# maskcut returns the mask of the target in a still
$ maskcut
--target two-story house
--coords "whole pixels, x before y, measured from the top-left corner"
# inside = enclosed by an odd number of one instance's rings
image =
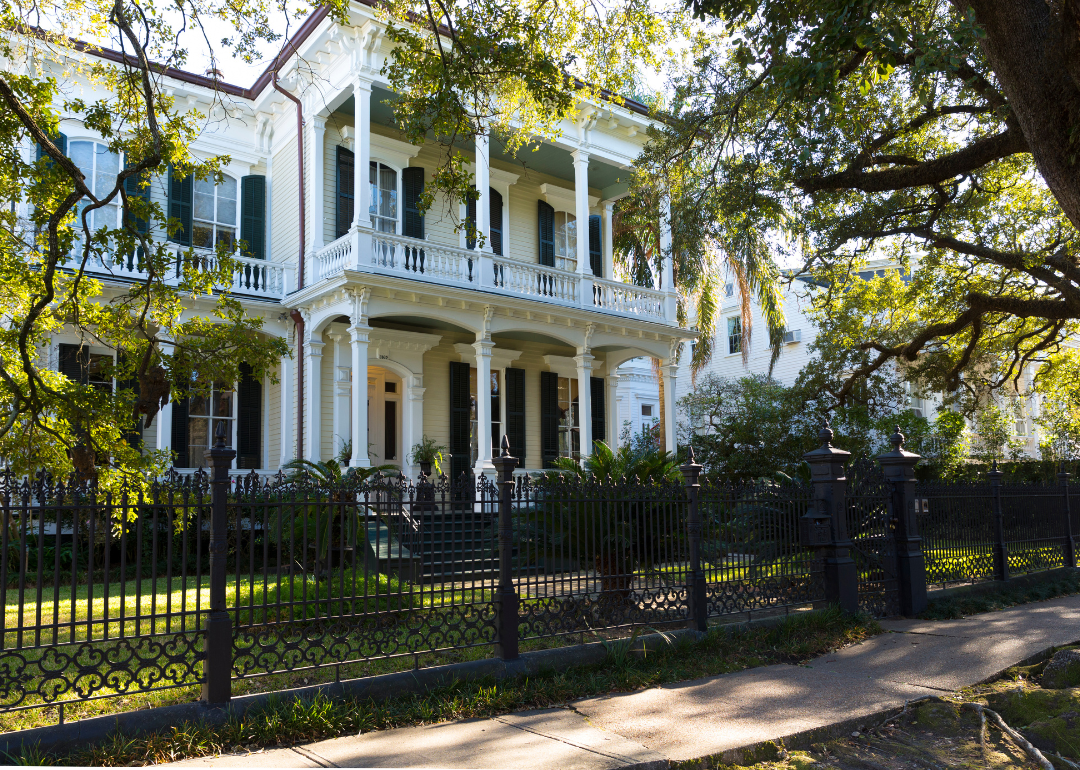
[[[172,238],[178,253],[191,249],[211,260],[214,244],[241,239],[249,245],[229,288],[249,313],[263,317],[265,334],[287,338],[294,355],[281,359],[277,383],[252,379],[217,385],[197,397],[169,404],[142,436],[146,446],[175,451],[177,468],[203,467],[217,421],[225,421],[238,451],[237,469],[274,470],[295,457],[326,459],[351,445],[351,465],[392,464],[415,476],[410,449],[426,436],[450,450],[452,472],[489,472],[503,434],[525,470],[541,469],[552,457],[584,455],[601,437],[613,443],[619,429],[614,372],[621,363],[642,355],[661,358],[668,392],[675,392],[674,351],[694,334],[677,326],[670,259],[653,288],[630,285],[616,275],[612,252],[612,207],[627,188],[628,172],[645,143],[650,117],[641,103],[583,102],[555,139],[518,159],[506,155],[497,137],[483,136],[466,148],[479,196],[475,206],[452,205],[441,197],[422,215],[417,203],[440,159],[437,146],[408,144],[394,127],[392,90],[381,72],[389,49],[383,25],[369,5],[356,2],[347,24],[337,24],[320,8],[292,36],[289,58],[282,57],[247,87],[171,69],[164,79],[177,104],[210,116],[191,153],[230,156],[220,184],[165,173],[153,181],[150,195],[183,225]],[[83,123],[69,117],[60,123],[68,153],[90,179],[114,173],[121,162]],[[93,377],[95,357],[112,353],[68,332],[53,340],[52,365],[75,376]],[[119,291],[140,272],[136,263],[119,258],[92,268],[109,291]],[[456,224],[469,217],[483,237],[472,243]],[[668,446],[675,446],[673,398],[668,403]],[[184,313],[206,313],[207,305],[192,300]],[[105,209],[95,217],[120,216]]]

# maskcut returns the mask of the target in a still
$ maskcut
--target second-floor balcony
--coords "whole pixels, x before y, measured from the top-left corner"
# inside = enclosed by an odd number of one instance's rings
[[[225,290],[237,296],[279,301],[296,288],[295,268],[291,265],[237,255],[233,257],[235,268],[230,282],[214,287],[218,290]],[[210,272],[218,267],[218,257],[214,251],[181,247],[170,243],[167,247],[172,255],[172,261],[163,279],[167,285],[176,286],[183,279],[185,268],[200,272]],[[141,281],[147,279],[147,271],[135,254],[116,255],[106,259],[92,259],[87,266],[87,272],[104,279],[112,278],[125,282]]]
[[[313,272],[316,283],[349,270],[384,275],[512,297],[523,298],[553,305],[586,309],[670,325],[676,325],[674,296],[656,289],[632,285],[558,267],[530,263],[480,250],[465,249],[431,243],[427,240],[362,229],[354,229],[318,251],[314,256]]]

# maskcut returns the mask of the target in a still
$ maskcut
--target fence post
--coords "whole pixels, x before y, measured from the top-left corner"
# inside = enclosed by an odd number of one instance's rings
[[[995,579],[999,581],[1007,581],[1009,577],[1009,571],[1004,531],[1003,514],[1001,495],[1001,480],[1004,474],[998,469],[996,459],[992,465],[992,469],[986,473],[990,480],[993,503],[993,510],[995,522],[994,535],[994,559]]]
[[[512,556],[513,543],[512,498],[514,486],[513,471],[517,464],[517,459],[510,456],[508,438],[504,435],[501,444],[501,455],[492,459],[498,473],[499,503],[499,583],[496,594],[495,606],[497,639],[496,644],[496,655],[503,660],[515,660],[519,657],[518,648],[518,617],[519,599],[513,581]]]
[[[906,617],[916,617],[927,605],[927,594],[925,564],[921,538],[918,533],[914,470],[921,456],[903,449],[904,437],[897,425],[896,431],[890,438],[894,450],[878,457],[886,479],[891,483],[890,515],[896,552],[899,591],[900,613]]]
[[[707,632],[707,619],[706,578],[701,566],[700,547],[703,526],[700,518],[699,497],[700,490],[699,477],[703,467],[696,463],[692,446],[688,446],[688,462],[680,467],[685,481],[685,488],[688,500],[687,532],[689,543],[689,569],[687,589],[689,627],[700,632]]]
[[[819,512],[828,515],[831,521],[830,543],[824,547],[823,559],[826,602],[838,604],[845,611],[853,613],[858,612],[858,573],[856,565],[850,554],[851,543],[848,537],[846,519],[846,485],[845,464],[850,457],[850,453],[832,446],[833,433],[827,417],[825,423],[819,434],[822,446],[803,455],[811,470],[814,489],[814,502]]]
[[[1061,470],[1058,474],[1058,478],[1064,500],[1065,526],[1065,536],[1064,559],[1067,566],[1071,568],[1076,566],[1075,555],[1075,545],[1073,537],[1070,502],[1069,497],[1069,481],[1072,474],[1065,470],[1066,466],[1063,461],[1061,465]]]
[[[211,535],[209,551],[210,557],[210,605],[205,627],[203,702],[208,705],[226,705],[231,699],[232,625],[226,606],[226,576],[229,470],[236,451],[226,445],[226,421],[220,421],[215,432],[215,443],[209,453],[213,473],[211,481]]]

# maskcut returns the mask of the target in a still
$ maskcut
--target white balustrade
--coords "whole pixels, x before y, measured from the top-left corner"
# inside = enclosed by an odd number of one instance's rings
[[[661,291],[598,278],[594,278],[593,292],[594,306],[602,310],[660,320],[665,320],[664,311],[664,295]]]
[[[319,251],[315,256],[316,270],[316,280],[329,277],[338,273],[347,268],[352,267],[353,261],[352,251],[353,245],[353,237],[351,232],[346,233]]]
[[[545,266],[525,263],[497,256],[493,261],[494,265],[494,285],[504,293],[538,298],[543,300],[568,304],[577,304],[579,276],[575,273]]]
[[[378,273],[396,273],[419,279],[458,284],[477,284],[477,263],[473,260],[474,252],[457,248],[437,245],[421,240],[377,231],[372,233],[372,251],[370,263],[372,271]]]

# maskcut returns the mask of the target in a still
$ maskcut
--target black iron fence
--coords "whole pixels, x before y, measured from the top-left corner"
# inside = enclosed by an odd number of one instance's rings
[[[898,434],[894,450],[874,462],[851,463],[825,429],[821,448],[806,455],[814,476],[810,483],[764,480],[744,484],[703,478],[691,455],[680,482],[514,475],[514,458],[498,457],[496,478],[408,481],[402,478],[228,477],[232,451],[220,445],[211,451],[215,475],[172,476],[133,492],[115,493],[95,486],[0,478],[0,586],[5,598],[0,623],[0,713],[197,684],[210,704],[227,701],[236,680],[436,652],[481,647],[512,660],[522,644],[633,627],[706,629],[710,618],[757,612],[781,612],[833,602],[880,616],[917,613],[925,605],[927,585],[948,585],[1074,565],[1080,489],[1064,474],[1057,485],[1013,487],[991,474],[984,484],[916,484],[913,469],[919,457],[904,451]]]

